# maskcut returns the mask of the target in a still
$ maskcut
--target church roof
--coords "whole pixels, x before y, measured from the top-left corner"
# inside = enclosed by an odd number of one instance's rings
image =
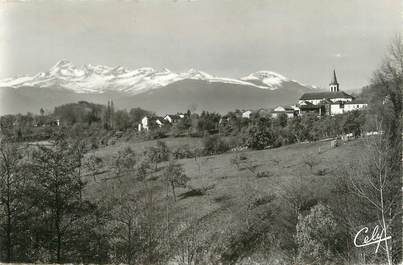
[[[364,100],[353,100],[351,101],[344,103],[346,104],[369,104]]]
[[[333,74],[332,79],[330,84],[338,84],[335,70],[333,70]]]
[[[354,97],[342,91],[338,91],[340,92],[320,92],[308,93],[304,93],[300,98],[300,100],[314,100],[325,99],[344,98],[349,98],[354,99]]]
[[[317,110],[325,108],[323,107],[325,106],[321,104],[315,105],[311,103],[307,102],[308,103],[310,104],[301,105],[300,108],[301,111],[313,110]]]

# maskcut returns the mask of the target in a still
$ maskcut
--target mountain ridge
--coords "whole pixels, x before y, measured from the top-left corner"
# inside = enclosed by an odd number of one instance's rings
[[[177,81],[188,79],[199,80],[205,80],[211,82],[218,82],[239,84],[253,86],[264,89],[269,89],[273,90],[278,89],[282,82],[287,82],[291,80],[282,75],[272,71],[259,71],[240,78],[219,77],[192,68],[185,72],[175,73],[166,68],[159,70],[149,67],[138,68],[133,70],[122,66],[113,67],[102,65],[96,65],[88,64],[80,66],[76,66],[68,60],[61,60],[47,71],[39,73],[33,76],[24,76],[12,78],[8,78],[0,80],[0,87],[12,87],[17,88],[25,86],[50,87],[57,85],[77,93],[102,93],[108,90],[125,92],[132,94],[137,94],[168,85]]]
[[[186,107],[197,105],[199,110],[224,112],[238,108],[268,108],[273,107],[277,104],[292,104],[305,92],[316,91],[315,87],[306,85],[271,71],[260,71],[250,74],[238,79],[222,77],[218,77],[202,71],[191,69],[185,72],[176,73],[166,69],[156,70],[150,67],[144,67],[133,70],[122,66],[111,67],[102,65],[93,65],[89,64],[78,67],[66,60],[61,60],[47,71],[35,75],[0,80],[0,100],[7,103],[0,105],[0,113],[36,112],[42,107],[50,109],[58,105],[83,100],[104,104],[110,99],[114,100],[116,107],[121,108],[142,107],[160,113],[184,111]]]

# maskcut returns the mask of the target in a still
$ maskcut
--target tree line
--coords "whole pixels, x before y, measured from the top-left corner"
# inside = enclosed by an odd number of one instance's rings
[[[117,139],[123,136],[124,139],[162,139],[168,137],[201,137],[208,141],[214,138],[221,138],[216,141],[220,146],[216,148],[224,151],[241,146],[247,146],[253,149],[260,149],[278,147],[289,144],[307,141],[314,141],[326,138],[339,137],[344,134],[351,134],[356,138],[368,131],[376,130],[374,113],[367,110],[354,111],[339,115],[318,117],[315,113],[309,113],[289,119],[285,114],[274,118],[269,115],[256,113],[249,118],[243,118],[240,109],[225,115],[204,111],[199,114],[188,111],[180,118],[171,123],[165,121],[160,128],[156,123],[149,122],[150,131],[138,131],[138,125],[144,116],[152,118],[157,115],[140,108],[134,108],[129,111],[123,110],[114,111],[113,102],[108,102],[107,106],[83,102],[79,102],[56,107],[54,112],[48,115],[36,116],[32,114],[22,115],[8,115],[0,117],[0,124],[3,134],[14,141],[25,142],[43,140],[52,140],[61,132],[71,139],[84,139],[88,148],[95,148],[111,144],[111,139]],[[36,120],[58,121],[60,126],[47,122],[37,123]]]
[[[159,142],[142,154],[137,154],[129,147],[119,152],[108,167],[108,175],[114,178],[126,178],[130,176],[133,185],[112,186],[101,195],[90,196],[88,182],[84,180],[92,175],[96,183],[97,170],[102,162],[92,156],[84,157],[85,149],[81,141],[67,141],[60,135],[53,146],[36,145],[32,147],[2,139],[0,148],[0,260],[7,262],[34,262],[63,263],[70,262],[99,263],[156,264],[161,259],[165,260],[170,253],[165,245],[172,223],[165,214],[168,209],[177,199],[176,188],[187,187],[188,178],[181,166],[171,156],[171,152],[163,142]],[[155,193],[155,187],[149,180],[154,174],[160,174],[158,185],[162,185],[167,190],[164,209]],[[161,162],[168,163],[163,169],[156,166]]]

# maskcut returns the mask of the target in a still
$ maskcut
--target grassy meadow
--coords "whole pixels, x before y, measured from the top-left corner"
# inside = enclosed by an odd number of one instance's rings
[[[228,253],[228,255],[255,255],[255,250],[265,244],[265,239],[259,237],[274,231],[272,236],[278,238],[279,249],[275,247],[272,253],[264,252],[269,256],[257,257],[257,259],[282,261],[288,254],[278,250],[293,242],[293,235],[299,212],[292,213],[294,208],[306,208],[306,212],[318,202],[328,203],[332,201],[332,194],[340,171],[359,155],[363,140],[352,140],[332,149],[329,141],[294,144],[274,149],[260,150],[246,150],[238,152],[229,152],[221,155],[207,156],[178,160],[190,180],[185,188],[176,188],[177,201],[173,201],[172,197],[163,180],[162,173],[168,162],[158,163],[156,172],[143,181],[137,181],[135,175],[129,174],[114,178],[112,173],[100,168],[96,169],[102,174],[87,177],[87,196],[98,199],[111,193],[118,194],[123,191],[131,190],[141,193],[150,186],[157,203],[163,207],[169,208],[169,219],[178,224],[183,223],[183,230],[177,228],[178,237],[195,233],[197,240],[211,243],[231,240],[231,235],[246,235],[248,244],[240,246],[239,253]],[[155,145],[156,141],[133,142],[128,141],[96,150],[92,153],[104,161],[103,165],[106,169],[118,152],[129,146],[137,153],[141,153],[148,147]],[[192,148],[199,148],[201,143],[199,138],[169,138],[164,140],[169,148],[187,145]],[[195,231],[189,231],[194,223]],[[208,246],[215,249],[221,246]],[[233,246],[230,251],[237,250]],[[168,201],[169,206],[163,206]],[[168,218],[163,214],[162,218]]]

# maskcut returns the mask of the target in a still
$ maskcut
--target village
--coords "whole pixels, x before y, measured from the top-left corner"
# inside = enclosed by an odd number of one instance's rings
[[[6,133],[11,131],[17,131],[18,138],[27,138],[22,131],[29,131],[31,135],[38,131],[48,130],[47,136],[54,128],[70,126],[83,119],[89,124],[101,121],[106,129],[115,129],[117,136],[128,129],[133,130],[139,133],[151,131],[166,135],[172,135],[172,129],[182,131],[173,135],[184,135],[184,131],[193,126],[200,127],[193,130],[200,131],[194,135],[201,136],[200,132],[204,130],[211,134],[217,133],[232,123],[239,123],[244,124],[239,126],[244,127],[251,122],[260,118],[267,118],[275,120],[301,118],[308,115],[317,119],[329,118],[362,110],[368,108],[368,103],[353,96],[341,90],[334,70],[332,74],[331,81],[327,92],[311,92],[302,94],[297,102],[292,105],[280,105],[273,108],[267,108],[240,110],[231,111],[226,114],[212,113],[204,111],[200,113],[185,112],[160,116],[149,110],[144,110],[140,108],[134,108],[128,112],[124,110],[115,110],[112,100],[108,101],[107,107],[101,105],[95,106],[85,101],[63,105],[55,108],[54,112],[46,111],[41,107],[39,116],[29,113],[25,115],[6,115],[1,117],[0,132]],[[348,129],[341,134],[352,136],[358,133]],[[200,118],[205,115],[206,126],[199,126]],[[41,140],[48,137],[42,136]],[[367,134],[372,132],[364,132]]]
[[[358,99],[341,90],[340,89],[340,85],[337,80],[336,71],[333,70],[331,82],[329,83],[329,92],[317,92],[305,93],[301,96],[296,104],[292,105],[279,105],[272,109],[244,110],[238,113],[243,118],[250,119],[253,115],[266,116],[273,118],[277,118],[282,115],[283,115],[290,119],[309,113],[315,114],[319,117],[324,116],[332,116],[358,110],[362,110],[368,106],[367,102]],[[172,124],[185,117],[186,114],[180,113],[176,114],[167,114],[163,117],[155,116],[144,116],[141,121],[137,126],[138,131],[148,131],[151,123],[152,123],[161,128],[165,123]],[[226,115],[225,115],[220,118],[220,123],[230,118]]]

